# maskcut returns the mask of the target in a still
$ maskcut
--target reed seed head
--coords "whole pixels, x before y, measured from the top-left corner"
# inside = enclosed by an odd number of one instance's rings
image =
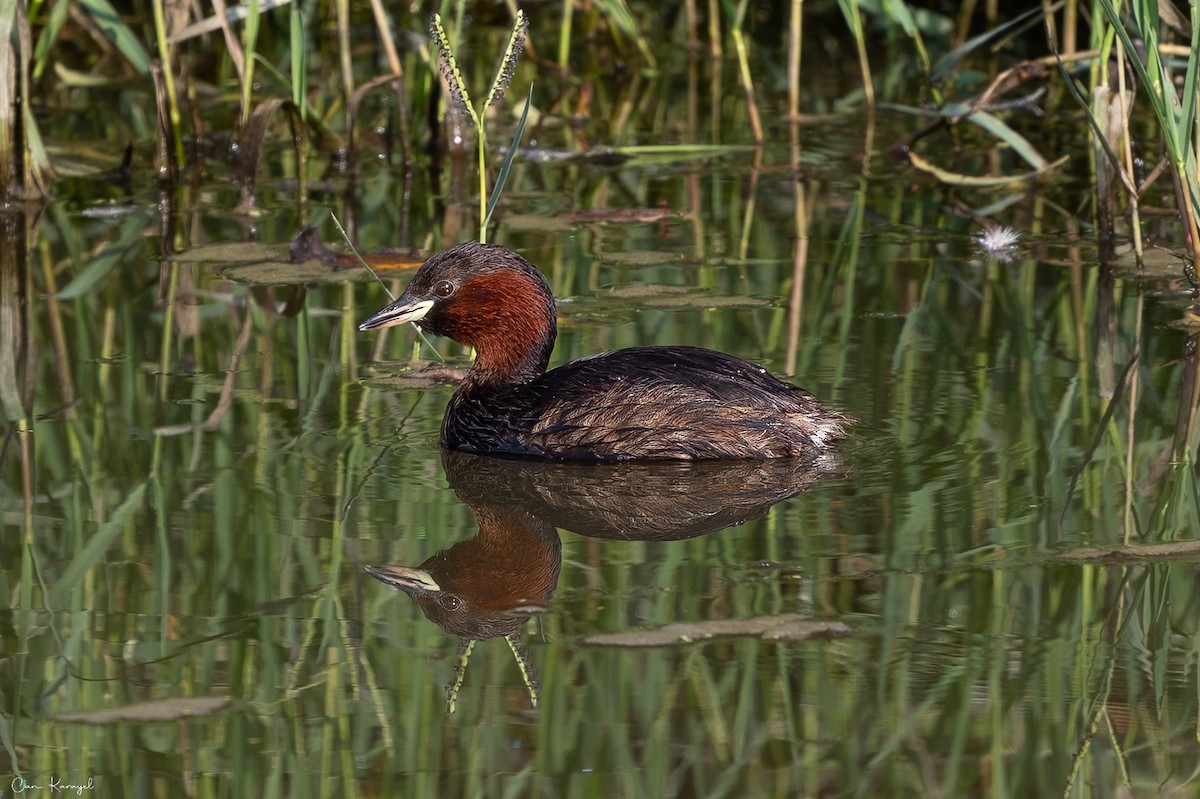
[[[492,87],[492,91],[487,102],[488,106],[502,100],[514,76],[519,59],[523,51],[528,32],[529,22],[523,11],[518,10],[512,34],[501,65]]]
[[[430,32],[432,41],[439,51],[438,63],[440,73],[443,78],[450,96],[449,100],[451,105],[473,116],[472,110],[469,103],[469,96],[452,50],[451,49],[439,14],[434,14],[430,27]]]

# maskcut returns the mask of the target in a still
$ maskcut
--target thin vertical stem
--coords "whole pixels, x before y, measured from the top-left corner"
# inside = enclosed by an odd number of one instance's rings
[[[558,62],[560,69],[565,73],[567,72],[572,34],[573,9],[574,5],[573,0],[566,0],[563,6],[560,28]]]
[[[788,77],[788,109],[789,119],[793,121],[798,120],[800,113],[800,71],[801,67],[802,27],[803,0],[792,0],[789,24],[787,63]],[[796,131],[793,129],[793,140],[796,140]]]
[[[258,30],[259,14],[259,0],[249,0],[249,7],[244,23],[243,37],[244,65],[242,76],[242,91],[241,96],[242,102],[241,125],[244,129],[250,116],[251,100],[253,84],[256,43]]]
[[[1129,130],[1129,114],[1128,101],[1130,96],[1126,82],[1126,55],[1122,43],[1119,38],[1116,43],[1118,88],[1118,97],[1125,172],[1129,175],[1134,174],[1131,138]],[[1143,245],[1140,224],[1139,204],[1137,195],[1131,195],[1129,199],[1130,205],[1132,235],[1134,240],[1134,248],[1138,263],[1143,262]]]
[[[172,55],[166,28],[163,0],[154,0],[152,6],[156,37],[160,59],[162,63],[162,78],[168,102],[171,138],[175,153],[175,164],[184,163],[184,153],[181,130],[181,118],[172,67]]]
[[[354,83],[352,61],[352,51],[350,39],[350,17],[349,0],[337,0],[336,9],[338,32],[338,45],[340,61],[340,68],[346,117],[346,129],[350,130],[353,125],[352,111],[353,105],[351,101],[354,91]]]

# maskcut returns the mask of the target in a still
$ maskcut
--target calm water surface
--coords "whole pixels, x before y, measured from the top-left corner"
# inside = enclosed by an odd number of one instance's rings
[[[360,246],[415,245],[424,255],[471,235],[473,200],[438,202],[424,160],[414,175],[368,162],[357,182],[318,183],[298,214],[287,167],[265,166],[260,215],[231,214],[237,191],[222,181],[161,196],[136,188],[123,215],[97,218],[85,198],[58,202],[28,224],[38,258],[6,286],[10,347],[3,384],[29,410],[4,441],[0,763],[29,786],[89,781],[100,796],[1016,796],[1099,795],[1191,795],[1197,754],[1196,351],[1180,310],[1146,295],[1176,279],[1134,280],[1100,269],[1084,224],[1063,214],[1083,188],[1071,181],[1017,197],[993,217],[1024,234],[1007,260],[980,257],[973,237],[983,229],[937,186],[879,154],[911,121],[850,118],[800,128],[798,161],[780,127],[766,149],[604,167],[519,161],[492,237],[541,265],[562,302],[556,363],[609,348],[666,343],[712,346],[767,365],[862,420],[841,461],[822,471],[661,467],[602,471],[498,461],[451,463],[437,448],[438,423],[453,386],[413,373],[414,333],[358,334],[356,323],[387,301],[381,287],[355,274],[286,264],[286,243],[309,221],[336,243],[330,209],[348,219]],[[446,549],[436,581],[456,594],[421,605],[365,573],[364,565],[417,566]],[[461,347],[434,340],[449,368],[469,364]],[[631,210],[641,216],[577,217],[576,211]],[[381,271],[396,291],[411,273]],[[415,366],[441,365],[424,345]]]

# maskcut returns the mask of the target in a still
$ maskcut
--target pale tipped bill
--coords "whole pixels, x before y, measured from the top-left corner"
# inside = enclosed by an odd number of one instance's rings
[[[377,312],[362,322],[358,329],[362,331],[385,328],[410,322],[417,322],[423,319],[434,305],[434,300],[408,301],[402,296],[400,299]]]
[[[429,573],[421,569],[389,565],[368,565],[363,567],[367,573],[389,586],[403,590],[407,593],[411,594],[415,592],[436,592],[441,590],[439,586]]]

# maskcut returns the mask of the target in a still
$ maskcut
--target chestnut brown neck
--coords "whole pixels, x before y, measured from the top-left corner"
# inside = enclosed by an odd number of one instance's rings
[[[543,282],[519,271],[500,270],[475,276],[463,285],[453,303],[442,312],[443,324],[451,338],[471,346],[476,350],[476,360],[467,378],[473,385],[523,383],[542,374],[546,369],[556,336],[555,306],[552,296]]]
[[[458,542],[421,564],[443,588],[459,595],[476,611],[499,611],[527,605],[547,605],[555,591],[561,559],[561,544],[556,530],[547,523],[519,509],[474,507],[479,527],[477,537]]]

